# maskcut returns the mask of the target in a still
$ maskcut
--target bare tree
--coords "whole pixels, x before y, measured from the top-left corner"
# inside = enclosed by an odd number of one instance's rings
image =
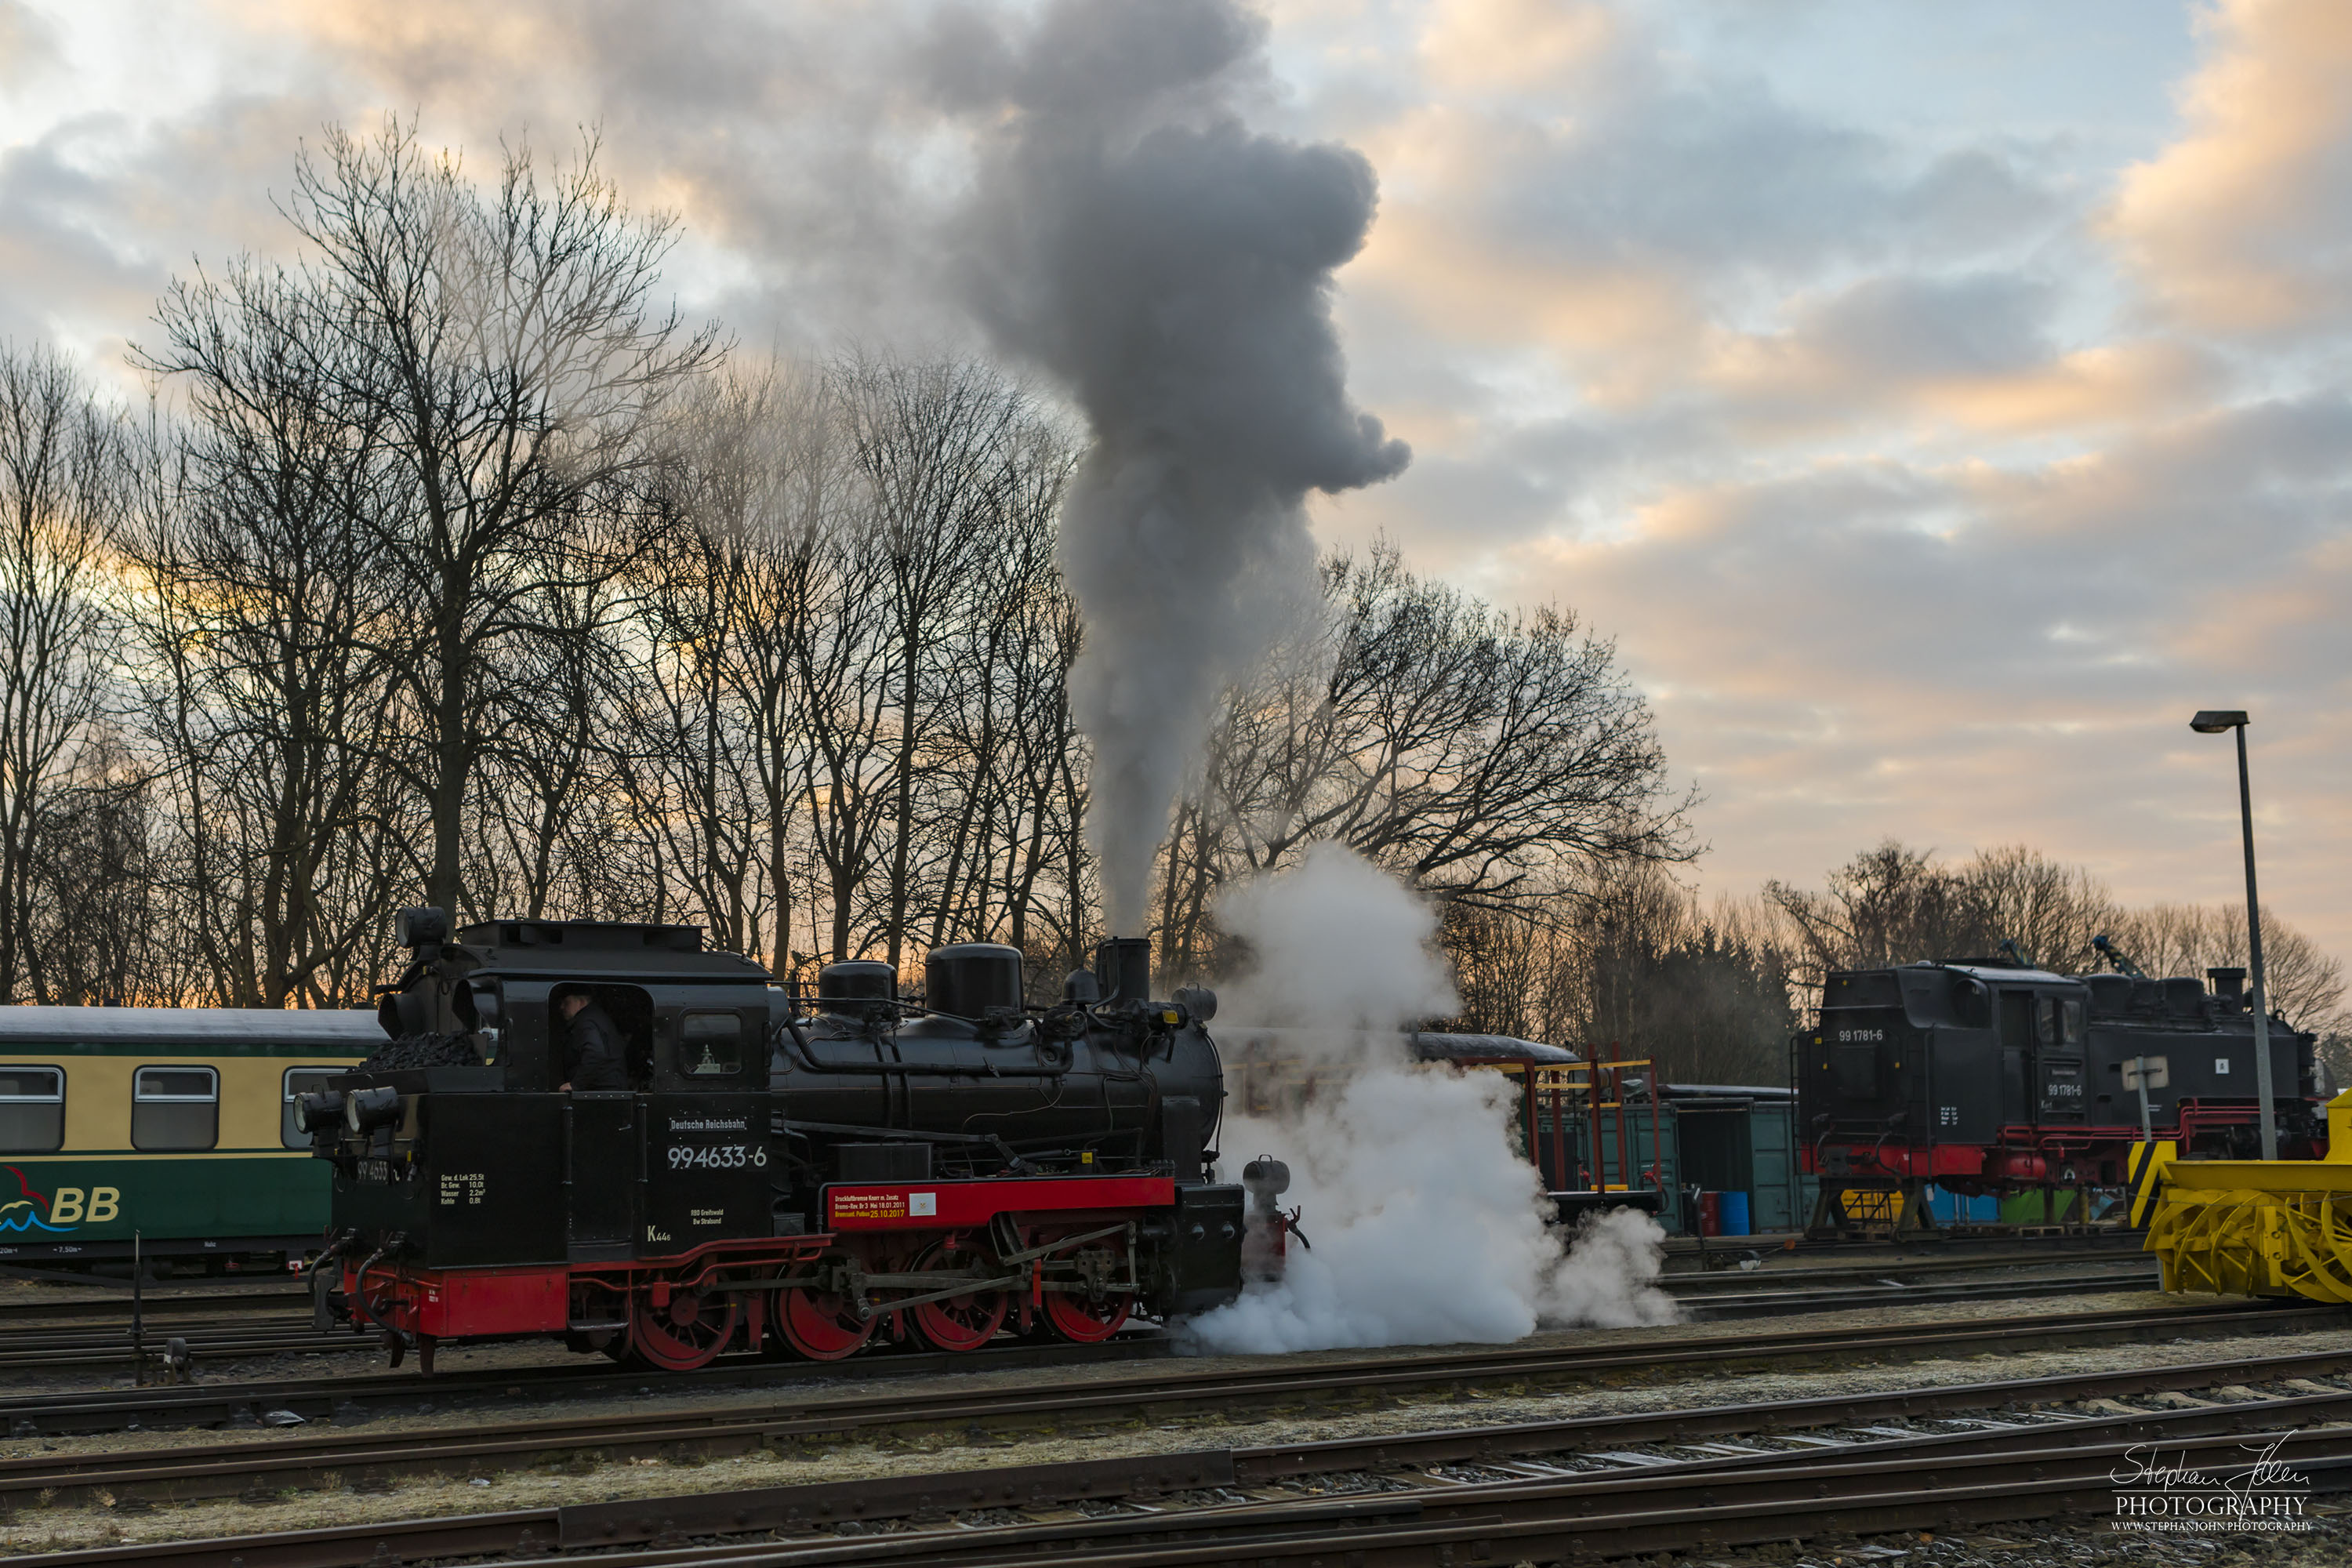
[[[1457,1026],[1523,1036],[1579,1049],[1654,1061],[1666,1080],[1691,1082],[1779,1083],[1785,1075],[1786,1039],[1794,1022],[1784,952],[1753,907],[1726,899],[1706,909],[1655,867],[1636,863],[1602,868],[1582,885],[1560,887],[1539,910],[1495,910],[1462,904],[1449,906],[1441,940],[1454,966],[1465,1009]]]
[[[993,541],[989,523],[999,516],[1028,401],[996,368],[976,361],[909,363],[867,359],[841,366],[839,396],[860,467],[871,491],[870,524],[863,542],[879,574],[882,645],[877,649],[887,712],[879,822],[887,824],[887,844],[877,916],[887,963],[899,963],[922,868],[916,858],[925,837],[918,811],[929,750],[951,705],[957,601]]]
[[[109,526],[127,494],[127,431],[121,416],[102,406],[55,351],[0,349],[0,999],[49,1001],[55,994],[33,937],[45,830],[55,822],[54,797],[66,787],[104,700],[107,684],[104,586]]]
[[[819,610],[789,623],[789,656],[806,724],[807,746],[795,798],[810,814],[813,929],[822,906],[825,926],[813,937],[815,953],[840,960],[864,951],[856,934],[866,909],[866,889],[889,845],[891,722],[899,685],[893,680],[888,643],[874,634],[887,598],[887,575],[865,542],[867,514],[862,497],[814,539],[806,580]]]
[[[1983,929],[1997,943],[2007,940],[2022,961],[2063,973],[2075,973],[2097,963],[2091,942],[2113,922],[2118,907],[2105,887],[2083,868],[2057,862],[2021,844],[1978,851],[1956,872]]]
[[[821,373],[794,365],[735,392],[717,422],[722,447],[732,446],[737,460],[718,466],[723,479],[704,489],[700,527],[724,541],[740,564],[733,574],[737,656],[729,669],[751,756],[751,777],[771,913],[770,961],[780,973],[791,967],[796,864],[815,860],[809,842],[815,820],[810,785],[816,761],[811,738],[815,690],[803,679],[824,662],[800,657],[821,640],[810,623],[836,610],[819,597],[832,566],[844,564],[827,544],[840,534],[854,483],[852,459]],[[811,952],[821,947],[814,928],[815,900],[813,889],[805,900],[812,922]]]
[[[721,944],[739,951],[758,951],[770,892],[763,880],[754,713],[740,701],[748,575],[757,569],[739,527],[719,526],[715,505],[700,525],[679,529],[644,564],[646,582],[634,679],[622,688],[627,744],[622,764],[629,788],[682,893]],[[705,483],[738,477],[704,466]]]
[[[1830,874],[1826,896],[1776,881],[1767,883],[1764,895],[1791,924],[1802,956],[1801,983],[1816,988],[1830,970],[1878,967],[1920,960],[1990,955],[2000,940],[1989,928],[1982,904],[1960,877],[1935,863],[1930,854],[1889,839]]]
[[[676,239],[670,217],[634,218],[597,169],[595,142],[544,177],[528,147],[509,150],[494,194],[478,193],[452,156],[428,159],[412,129],[390,121],[367,141],[331,129],[320,156],[299,162],[289,216],[315,253],[304,275],[335,306],[321,318],[341,338],[331,362],[346,368],[345,398],[380,420],[384,448],[386,557],[401,574],[413,634],[389,647],[417,742],[388,756],[424,805],[429,844],[424,879],[427,899],[455,910],[473,906],[461,883],[472,787],[528,660],[511,657],[518,642],[543,630],[538,602],[550,586],[578,588],[625,563],[582,546],[583,514],[626,503],[635,481],[661,455],[651,435],[667,401],[719,357],[716,326],[689,331],[653,304],[661,265]]]
[[[1010,434],[1003,451],[1004,473],[989,496],[988,531],[963,582],[946,665],[950,684],[933,753],[942,798],[933,818],[944,847],[929,936],[934,943],[953,938],[1006,940],[1025,947],[1039,879],[1065,858],[1052,842],[1057,798],[1053,755],[1073,737],[1066,679],[1077,649],[1076,605],[1055,565],[1055,522],[1078,453],[1067,434],[1048,422],[1029,420]]]
[[[1076,601],[1055,569],[1030,576],[1010,612],[1012,629],[1006,652],[1004,787],[1001,795],[1003,940],[1029,952],[1065,958],[1069,968],[1083,965],[1092,903],[1083,837],[1087,796],[1081,783],[1089,757],[1070,702],[1069,678],[1082,647],[1082,623]],[[1020,503],[1040,518],[1049,515],[1074,465],[1057,456],[1031,468],[1029,498]],[[1050,981],[1051,963],[1035,966]]]
[[[1255,678],[1229,692],[1196,799],[1181,807],[1162,879],[1162,954],[1178,969],[1202,955],[1209,890],[1234,871],[1276,869],[1318,839],[1339,839],[1447,902],[1502,910],[1540,905],[1557,882],[1602,866],[1680,863],[1694,857],[1685,818],[1692,797],[1670,795],[1649,708],[1619,670],[1611,644],[1580,633],[1573,616],[1554,607],[1509,616],[1456,590],[1408,574],[1392,546],[1381,544],[1362,562],[1339,554],[1326,563],[1327,617],[1312,638],[1278,648]]]
[[[2202,976],[2209,968],[2248,965],[2248,931],[2243,905],[2200,905],[2161,902],[2116,913],[2105,932],[2134,963],[2149,974]],[[2299,1027],[2339,1034],[2352,1025],[2346,1009],[2347,987],[2340,963],[2265,906],[2262,915],[2266,1002]]]
[[[1580,1049],[1594,1037],[1585,1012],[1580,947],[1570,915],[1572,907],[1565,893],[1533,917],[1522,910],[1507,913],[1464,904],[1446,909],[1438,941],[1451,963],[1462,1011],[1451,1024],[1461,1030],[1505,1035]]]
[[[81,752],[74,775],[43,802],[39,855],[33,869],[31,946],[41,954],[46,1000],[63,1005],[168,1005],[183,999],[175,966],[163,950],[168,922],[156,897],[159,879],[152,865],[151,834],[154,820],[152,780],[128,749],[112,736],[102,736]]]
[[[394,739],[389,647],[404,610],[383,524],[386,456],[382,409],[348,395],[353,368],[332,358],[345,342],[331,316],[341,302],[299,276],[240,262],[224,276],[177,282],[158,309],[163,344],[137,360],[184,395],[176,452],[155,451],[156,488],[120,531],[144,592],[135,633],[145,652],[142,707],[172,804],[176,893],[198,912],[186,930],[216,997],[232,1005],[332,1005],[373,969],[401,860],[406,821],[379,763]]]
[[[552,573],[515,601],[524,621],[507,640],[504,669],[484,709],[496,719],[472,784],[469,814],[474,826],[466,880],[479,906],[537,917],[554,914],[664,919],[662,881],[645,868],[653,826],[626,821],[628,795],[621,753],[627,726],[622,641],[642,638],[644,608],[594,564],[600,550],[625,557],[635,552],[627,543],[593,543],[582,552],[592,559]]]

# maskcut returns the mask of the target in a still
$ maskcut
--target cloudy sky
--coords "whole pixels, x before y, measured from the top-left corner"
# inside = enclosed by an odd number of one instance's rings
[[[1380,171],[1381,212],[1339,300],[1357,395],[1416,449],[1405,477],[1320,510],[1324,538],[1397,537],[1413,562],[1507,602],[1559,601],[1610,637],[1655,705],[1676,773],[1703,789],[1704,885],[1740,892],[1771,875],[1806,882],[1885,835],[1950,851],[2019,840],[2093,867],[2126,898],[2223,899],[2240,888],[2229,744],[2186,730],[2198,706],[2250,708],[2266,902],[2352,956],[2352,823],[2338,785],[2352,752],[2347,675],[2352,580],[2352,8],[2336,0],[2126,0],[1888,5],[1870,0],[1274,0],[1258,123],[1361,149]],[[0,0],[0,337],[59,342],[131,391],[122,358],[172,275],[240,252],[291,254],[278,210],[299,146],[331,121],[364,128],[396,111],[487,174],[504,138],[560,149],[597,125],[609,167],[635,204],[677,211],[689,233],[672,274],[688,310],[723,317],[748,350],[804,352],[848,342],[967,342],[940,238],[971,169],[970,126],[936,105],[940,6],[907,0],[740,5],[622,0]]]

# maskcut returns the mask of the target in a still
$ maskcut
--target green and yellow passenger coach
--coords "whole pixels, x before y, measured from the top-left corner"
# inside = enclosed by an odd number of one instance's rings
[[[56,1268],[130,1258],[135,1239],[145,1255],[162,1259],[254,1260],[317,1247],[328,1215],[330,1173],[293,1123],[293,1100],[386,1042],[373,1010],[272,1010],[0,1006],[0,1263]]]

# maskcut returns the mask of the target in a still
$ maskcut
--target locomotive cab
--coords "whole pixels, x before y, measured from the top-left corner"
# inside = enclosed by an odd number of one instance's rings
[[[397,1251],[428,1267],[548,1264],[656,1255],[693,1241],[769,1236],[764,1041],[769,1012],[766,972],[736,955],[704,951],[694,927],[512,921],[467,927],[450,942],[429,937],[415,945],[405,984],[384,1000],[387,1021],[423,1026],[334,1086],[348,1113],[314,1131],[314,1148],[334,1161],[337,1222],[367,1237],[398,1237]],[[615,1021],[628,1050],[630,1089],[566,1092],[562,1000],[574,994],[593,1001]],[[382,1110],[352,1110],[373,1090]]]

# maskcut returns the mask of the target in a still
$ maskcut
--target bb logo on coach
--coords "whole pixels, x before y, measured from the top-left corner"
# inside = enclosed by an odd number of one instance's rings
[[[106,1224],[120,1218],[121,1191],[113,1186],[58,1187],[53,1194],[43,1194],[16,1166],[0,1166],[15,1181],[19,1195],[0,1205],[0,1233],[71,1234],[84,1225]]]

